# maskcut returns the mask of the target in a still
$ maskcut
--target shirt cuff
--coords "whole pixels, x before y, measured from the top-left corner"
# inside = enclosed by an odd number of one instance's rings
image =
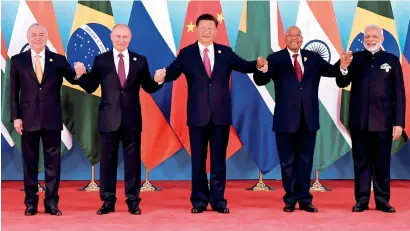
[[[348,70],[346,69],[342,69],[344,68],[340,67],[340,70],[343,76],[347,75],[348,74]]]

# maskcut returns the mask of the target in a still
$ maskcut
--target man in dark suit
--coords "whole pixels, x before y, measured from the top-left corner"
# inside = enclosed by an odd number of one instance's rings
[[[32,24],[27,31],[27,38],[31,49],[25,52],[16,55],[11,58],[10,79],[10,107],[11,115],[16,131],[21,135],[24,177],[25,204],[26,206],[25,215],[29,216],[34,215],[38,212],[38,177],[39,143],[41,138],[43,146],[46,189],[44,204],[46,213],[58,216],[62,214],[58,207],[59,197],[58,193],[59,189],[61,163],[60,159],[61,153],[61,131],[63,128],[60,89],[63,82],[63,77],[72,84],[76,84],[75,78],[76,74],[72,69],[64,56],[57,54],[46,49],[46,45],[48,38],[48,33],[44,26],[37,24]],[[82,75],[79,71],[76,75]]]
[[[160,83],[164,82],[174,81],[184,72],[188,85],[187,123],[189,127],[190,142],[192,150],[192,185],[191,202],[193,206],[191,213],[200,213],[206,210],[209,202],[214,211],[222,213],[230,213],[224,196],[226,177],[226,152],[229,136],[229,128],[232,122],[231,109],[231,102],[229,86],[232,69],[245,73],[251,73],[257,71],[257,61],[249,62],[242,59],[233,52],[231,48],[214,42],[216,36],[218,23],[215,17],[209,14],[203,14],[197,18],[196,29],[198,41],[182,49],[176,59],[165,69],[157,70],[155,80]],[[210,141],[211,168],[210,187],[209,191],[206,170],[207,146]],[[263,67],[264,63],[261,58],[259,68]]]
[[[302,34],[298,27],[292,26],[287,31],[285,37],[287,48],[269,55],[267,60],[269,69],[266,74],[258,73],[254,74],[255,83],[260,86],[269,83],[271,79],[274,81],[275,89],[275,100],[276,104],[274,114],[273,129],[276,133],[276,141],[281,165],[282,181],[286,193],[284,197],[285,206],[283,210],[286,212],[293,212],[298,201],[301,209],[310,212],[318,212],[317,208],[312,205],[312,196],[309,192],[310,188],[310,179],[313,162],[313,157],[316,137],[316,133],[319,128],[319,110],[318,89],[321,76],[334,77],[342,73],[340,67],[346,68],[347,63],[344,58],[340,64],[331,65],[324,60],[321,56],[314,52],[306,50],[300,48],[303,42]]]
[[[383,30],[374,24],[365,28],[364,37],[364,45],[366,50],[354,53],[352,62],[348,69],[348,75],[340,76],[336,79],[338,87],[346,87],[351,84],[349,112],[349,124],[352,140],[352,151],[354,163],[355,179],[355,193],[356,205],[352,207],[352,212],[362,212],[367,209],[370,198],[371,181],[373,177],[376,209],[393,214],[396,210],[389,204],[390,194],[390,162],[392,142],[401,136],[405,123],[405,94],[403,76],[399,59],[395,56],[382,50],[381,46],[383,42]]]
[[[142,126],[141,107],[139,97],[140,86],[148,93],[153,93],[162,87],[151,79],[147,59],[143,56],[128,50],[128,46],[131,39],[131,32],[127,25],[119,24],[114,27],[111,34],[114,49],[100,55],[95,58],[91,72],[81,77],[79,81],[85,90],[89,93],[93,93],[101,83],[101,101],[99,109],[98,124],[98,129],[100,133],[100,148],[101,152],[100,165],[100,180],[101,184],[100,195],[103,205],[97,212],[98,215],[106,214],[115,211],[117,170],[118,158],[118,150],[120,141],[122,141],[124,158],[125,175],[125,194],[127,198],[126,202],[131,214],[138,215],[141,213],[139,206],[141,200],[139,196],[141,180],[141,136]]]

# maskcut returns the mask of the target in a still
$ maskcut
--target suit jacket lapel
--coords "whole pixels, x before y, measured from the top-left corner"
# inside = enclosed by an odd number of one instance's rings
[[[44,68],[42,82],[44,82],[45,81],[47,76],[48,76],[47,73],[49,72],[47,72],[52,64],[52,62],[54,62],[53,58],[52,60],[52,56],[51,52],[46,49],[45,52]]]
[[[129,69],[128,74],[126,78],[126,80],[124,84],[124,88],[126,87],[129,82],[130,80],[131,82],[130,78],[134,76],[134,72],[135,66],[137,59],[138,58],[134,56],[134,55],[129,52],[128,51],[129,55]]]
[[[282,50],[283,59],[286,60],[286,64],[283,66],[286,67],[286,66],[290,67],[291,70],[290,71],[293,75],[294,79],[298,82],[299,82],[298,77],[297,79],[296,73],[294,69],[293,60],[291,59],[293,59],[290,55],[287,49],[288,48],[286,48]]]
[[[199,68],[199,69],[204,75],[208,77],[208,75],[205,69],[205,67],[202,59],[201,56],[200,52],[201,52],[197,41],[194,46],[193,46],[195,50],[194,52],[195,54],[193,57],[198,64]]]
[[[308,56],[305,50],[301,49],[302,60],[303,66],[304,70],[303,68],[303,73],[302,82],[304,81],[307,76],[307,74],[310,70],[311,67],[310,63],[311,63],[308,58]]]
[[[220,56],[222,55],[222,51],[220,54],[219,51],[220,51],[219,46],[218,44],[214,43],[214,65],[212,69],[211,77],[212,77],[216,74],[214,74],[219,66],[220,62],[219,62],[221,57]]]
[[[116,82],[118,83],[118,87],[121,88],[121,84],[119,78],[115,64],[115,60],[114,58],[113,51],[109,51],[107,55],[108,61],[107,63],[111,63],[111,67],[110,69],[112,70],[112,74],[113,78],[117,78],[116,79],[115,83]]]
[[[31,50],[27,50],[29,51],[26,51],[26,58],[25,56],[26,61],[25,64],[30,76],[33,78],[36,83],[40,84],[35,73],[35,71],[33,65],[34,65],[33,62],[31,55]]]

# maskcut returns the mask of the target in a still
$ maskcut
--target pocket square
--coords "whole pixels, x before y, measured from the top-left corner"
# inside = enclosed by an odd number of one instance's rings
[[[382,64],[380,68],[385,70],[386,72],[390,72],[388,71],[392,68],[391,67],[388,63],[383,63],[385,64]]]

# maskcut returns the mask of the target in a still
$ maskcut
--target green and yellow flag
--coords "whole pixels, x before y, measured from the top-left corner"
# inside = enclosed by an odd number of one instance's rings
[[[73,22],[66,54],[69,62],[72,64],[77,61],[83,62],[86,66],[90,72],[95,56],[112,49],[112,43],[110,40],[110,32],[115,24],[110,1],[79,1],[77,7]],[[99,135],[97,130],[98,107],[100,102],[101,92],[100,87],[91,95],[82,90],[79,86],[72,85],[64,80],[62,93],[64,122],[74,137],[79,143],[87,158],[93,166],[99,161],[99,155],[100,151],[99,144]]]

